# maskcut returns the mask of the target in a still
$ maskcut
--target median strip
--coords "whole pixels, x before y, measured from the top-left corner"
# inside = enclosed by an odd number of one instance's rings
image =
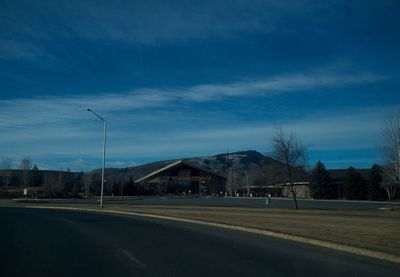
[[[382,260],[400,264],[400,257],[398,256],[380,252],[361,248],[314,239],[266,230],[248,227],[239,226],[222,223],[211,222],[199,220],[176,217],[173,216],[159,215],[147,213],[127,211],[109,210],[104,210],[85,208],[54,206],[36,205],[34,206],[24,206],[28,208],[49,209],[64,210],[82,211],[123,215],[138,216],[148,218],[154,218],[179,222],[204,225],[214,227],[251,233],[256,234],[293,241],[304,243],[317,246],[335,250]]]

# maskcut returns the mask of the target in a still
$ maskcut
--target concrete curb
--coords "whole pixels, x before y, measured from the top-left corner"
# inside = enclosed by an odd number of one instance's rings
[[[146,213],[111,210],[104,210],[85,208],[66,207],[44,206],[37,206],[24,206],[27,208],[47,209],[66,210],[81,211],[112,214],[138,216],[148,218],[154,218],[179,222],[197,224],[214,227],[251,233],[256,234],[299,242],[317,246],[335,250],[382,260],[395,263],[400,264],[400,256],[393,255],[366,249],[329,242],[292,235],[260,229],[232,225],[198,220],[188,219],[170,216],[158,215]]]
[[[399,205],[400,207],[400,201],[382,201],[362,200],[350,200],[340,199],[342,200],[336,199],[322,199],[302,198],[297,198],[298,201],[322,202],[328,202],[351,203],[355,203],[364,204],[362,203],[371,204],[382,204]],[[228,196],[222,198],[229,199],[243,199],[260,200],[264,200],[267,198],[265,197],[245,197],[241,196],[237,197],[233,197]],[[276,200],[293,201],[293,198],[289,197],[271,197],[272,200]]]

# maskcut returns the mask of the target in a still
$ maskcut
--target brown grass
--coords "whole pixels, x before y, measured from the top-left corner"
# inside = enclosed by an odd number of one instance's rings
[[[140,212],[213,222],[261,229],[310,238],[367,249],[400,256],[400,211],[329,211],[309,210],[299,211],[280,209],[262,209],[240,208],[170,207],[133,206],[118,207],[116,206],[111,209]]]

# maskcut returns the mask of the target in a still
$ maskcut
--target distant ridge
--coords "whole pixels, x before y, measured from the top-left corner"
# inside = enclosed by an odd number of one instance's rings
[[[242,175],[249,171],[255,171],[260,170],[267,165],[274,166],[282,166],[282,164],[270,157],[266,156],[259,152],[254,150],[247,150],[245,151],[239,151],[231,153],[223,153],[212,156],[203,156],[180,159],[158,161],[147,163],[142,165],[123,168],[110,168],[106,169],[106,174],[108,177],[119,175],[119,177],[137,179],[159,169],[179,160],[185,160],[198,165],[204,168],[220,174],[225,174],[228,167],[237,174]],[[100,169],[96,169],[92,173],[98,173]]]

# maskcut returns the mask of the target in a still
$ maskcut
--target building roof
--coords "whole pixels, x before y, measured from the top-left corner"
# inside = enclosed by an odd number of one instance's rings
[[[182,164],[184,164],[188,166],[210,174],[216,176],[223,178],[225,178],[226,177],[222,175],[212,171],[208,169],[203,168],[199,166],[189,162],[185,160],[179,160],[177,161],[172,163],[166,166],[152,172],[146,175],[139,179],[135,180],[135,183],[138,183],[148,179],[156,176],[162,172],[170,169]]]

